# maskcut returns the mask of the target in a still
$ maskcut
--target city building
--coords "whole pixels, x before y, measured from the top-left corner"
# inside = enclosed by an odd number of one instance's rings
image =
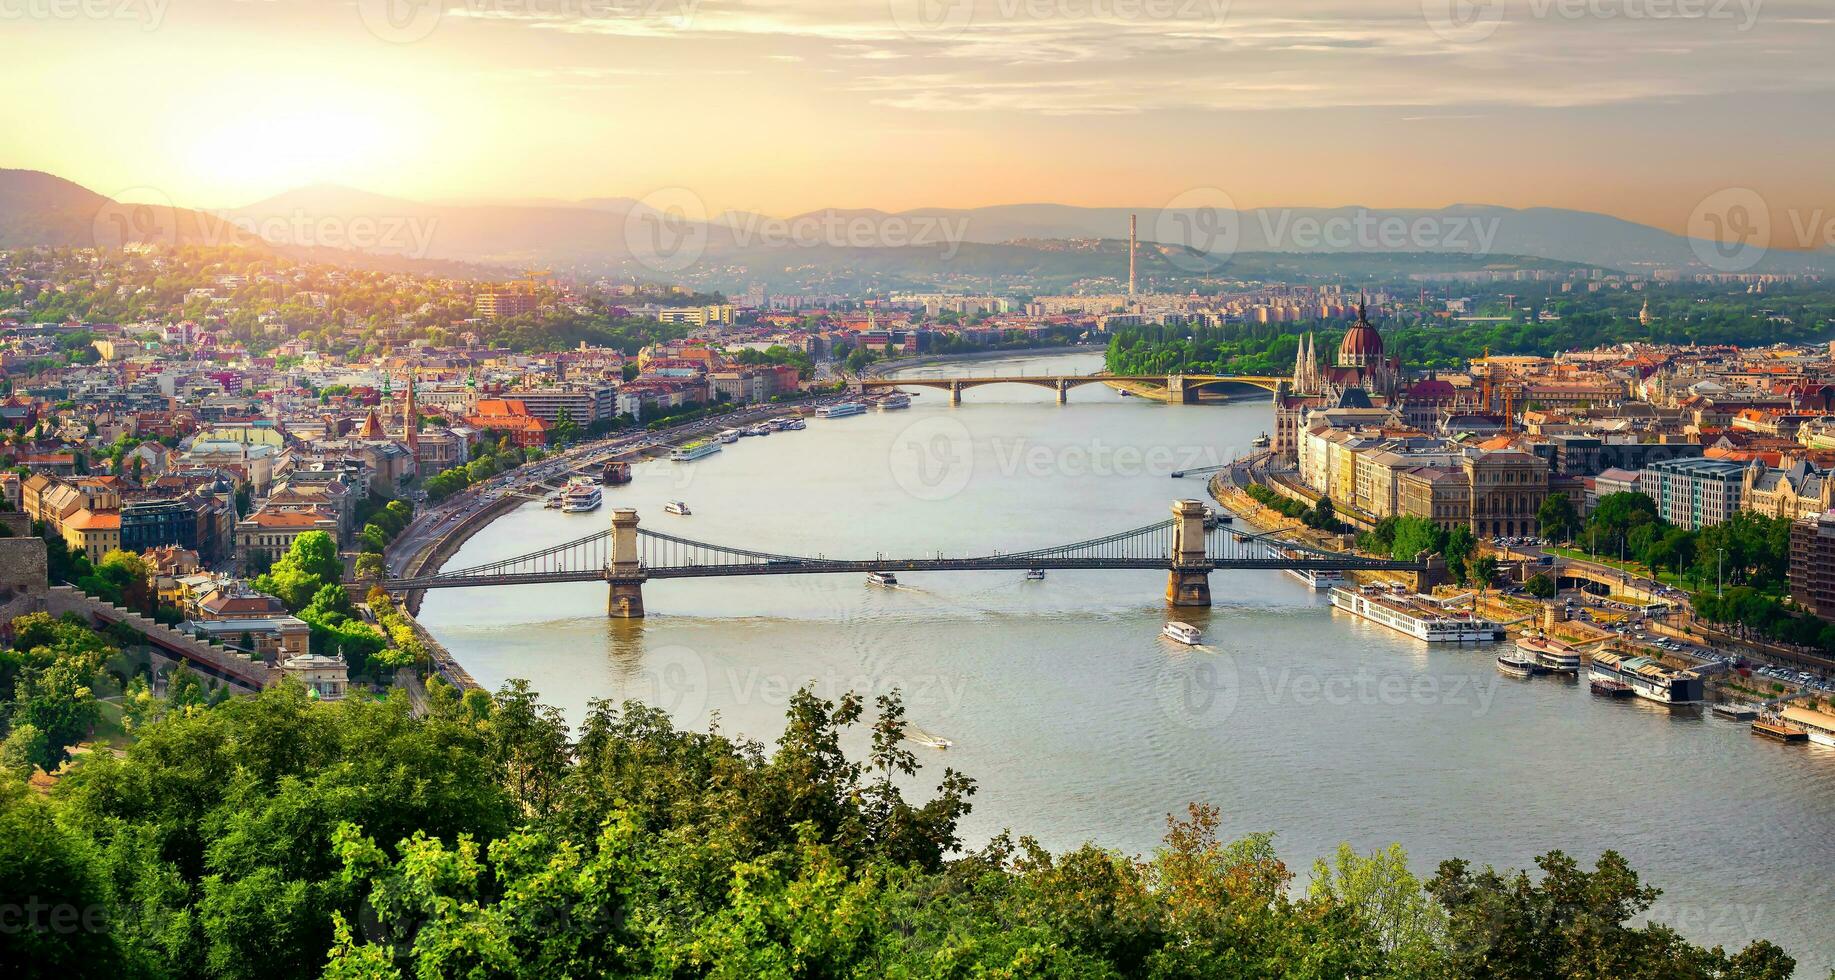
[[[1791,596],[1794,602],[1808,612],[1826,621],[1835,622],[1835,513],[1824,513],[1814,518],[1795,522],[1791,527],[1789,580]]]
[[[1683,529],[1694,530],[1724,522],[1740,508],[1748,464],[1733,460],[1699,458],[1669,460],[1651,464],[1641,472],[1639,490],[1656,501],[1658,516]]]

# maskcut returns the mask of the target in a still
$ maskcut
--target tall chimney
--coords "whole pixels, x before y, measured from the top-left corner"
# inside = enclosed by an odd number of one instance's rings
[[[1135,297],[1137,284],[1136,271],[1137,216],[1131,213],[1129,221],[1128,260],[1128,295],[1131,300]]]

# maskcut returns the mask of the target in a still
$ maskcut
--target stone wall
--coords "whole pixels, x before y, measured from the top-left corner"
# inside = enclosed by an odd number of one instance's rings
[[[45,610],[48,579],[46,542],[34,537],[0,538],[0,627],[25,614]]]

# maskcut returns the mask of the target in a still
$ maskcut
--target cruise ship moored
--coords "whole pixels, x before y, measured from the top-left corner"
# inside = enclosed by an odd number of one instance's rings
[[[1667,705],[1689,705],[1702,703],[1704,696],[1702,678],[1690,672],[1673,670],[1650,658],[1603,651],[1593,653],[1589,668],[1589,678],[1594,681],[1616,682],[1628,686],[1637,697]]]
[[[1331,589],[1330,596],[1333,606],[1426,642],[1484,642],[1503,639],[1506,631],[1500,624],[1466,613],[1447,610],[1422,597],[1397,589],[1392,591],[1369,586],[1358,589],[1343,587]]]
[[[670,459],[676,461],[693,461],[723,451],[723,446],[717,441],[697,441],[684,445],[670,454]]]
[[[844,402],[824,407],[817,412],[820,418],[838,418],[861,414],[866,411],[866,406],[862,404],[853,402]]]

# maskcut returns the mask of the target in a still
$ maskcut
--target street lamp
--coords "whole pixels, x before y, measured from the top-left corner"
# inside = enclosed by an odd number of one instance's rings
[[[1717,547],[1716,552],[1717,559],[1716,564],[1717,587],[1716,592],[1717,599],[1722,597],[1722,557],[1724,554],[1724,547]]]

